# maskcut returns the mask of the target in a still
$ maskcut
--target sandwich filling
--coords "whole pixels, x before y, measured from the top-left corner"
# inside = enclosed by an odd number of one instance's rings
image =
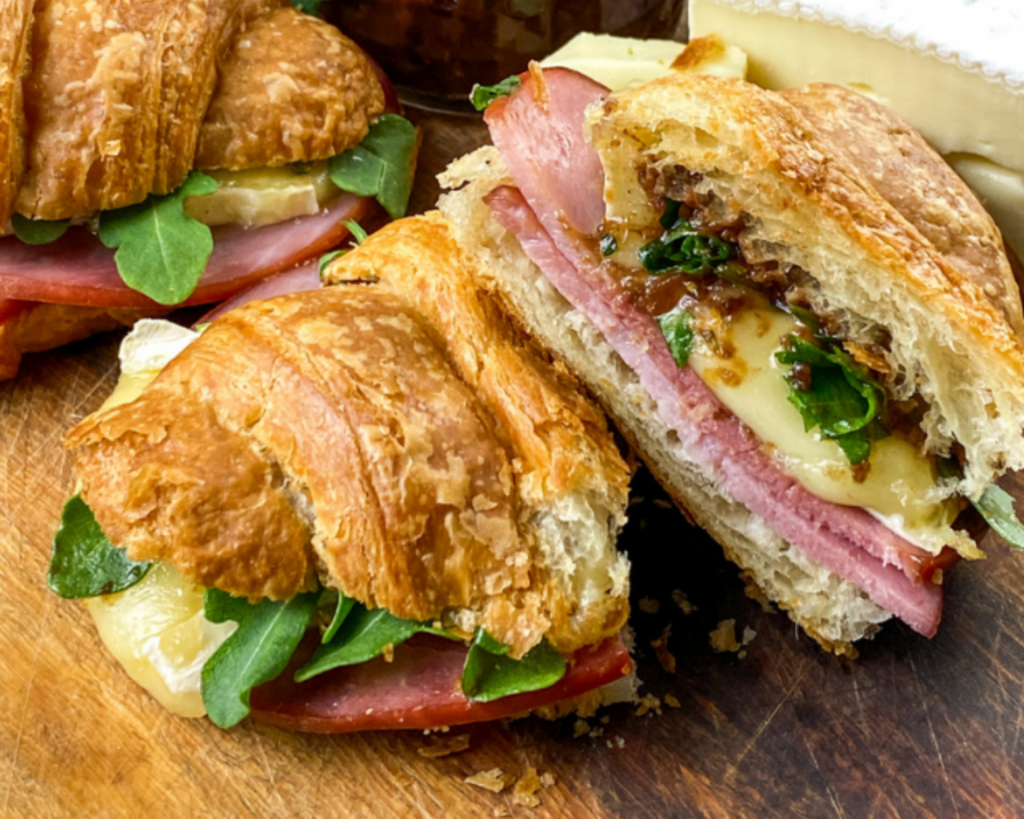
[[[969,536],[953,525],[965,503],[955,495],[956,460],[923,455],[920,421],[927,409],[917,396],[898,401],[885,388],[884,332],[849,343],[845,317],[817,311],[813,279],[797,267],[771,261],[749,240],[748,215],[727,209],[700,176],[680,167],[606,167],[585,134],[587,108],[604,102],[608,90],[574,72],[556,69],[524,75],[521,88],[488,106],[485,119],[515,185],[495,188],[486,199],[494,214],[561,294],[590,320],[635,373],[691,456],[727,494],[747,507],[811,559],[861,588],[871,599],[924,635],[934,635],[941,615],[941,572],[960,556],[982,556]],[[639,224],[621,211],[632,195],[644,198],[656,221]]]

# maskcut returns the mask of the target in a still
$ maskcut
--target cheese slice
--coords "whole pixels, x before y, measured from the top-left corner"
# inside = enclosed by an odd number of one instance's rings
[[[712,348],[699,332],[688,364],[729,409],[764,442],[774,447],[783,470],[819,498],[838,504],[863,507],[874,514],[884,525],[927,551],[936,553],[948,544],[973,556],[977,551],[972,541],[950,527],[959,512],[959,503],[947,498],[932,462],[920,454],[910,443],[893,435],[873,443],[869,470],[863,481],[856,480],[848,460],[836,441],[821,438],[817,430],[806,431],[801,413],[788,399],[789,387],[783,376],[789,367],[778,364],[774,354],[781,349],[781,340],[797,328],[795,318],[758,298],[758,302],[715,330],[717,342]],[[726,359],[716,351],[722,349],[734,350]]]
[[[986,203],[1015,253],[1024,256],[1024,213],[1017,198],[1024,185],[1024,12],[1019,0],[939,0],[926,4],[916,0],[887,0],[886,4],[852,3],[841,0],[689,0],[689,31],[693,38],[715,33],[729,44],[741,48],[748,56],[748,79],[764,87],[775,90],[818,81],[843,84],[870,95],[897,111],[946,157],[972,157],[986,161],[988,172],[980,176],[969,167],[963,177]]]
[[[339,190],[330,180],[327,162],[323,161],[306,166],[292,165],[236,171],[206,171],[218,184],[218,189],[211,194],[186,198],[184,205],[186,213],[193,218],[209,226],[236,224],[246,227],[255,227],[278,223],[293,218],[317,214]]]

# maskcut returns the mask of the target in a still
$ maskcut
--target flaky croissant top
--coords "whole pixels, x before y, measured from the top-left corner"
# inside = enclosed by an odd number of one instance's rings
[[[192,167],[240,169],[328,158],[359,142],[384,107],[383,90],[367,57],[332,26],[275,0],[97,0],[88,3],[51,0],[0,0],[0,226],[15,212],[31,218],[50,220],[89,216],[97,211],[127,206],[179,187]]]
[[[219,318],[134,402],[92,415],[68,433],[82,492],[107,536],[136,559],[166,560],[192,580],[250,598],[287,598],[320,582],[371,606],[381,606],[403,618],[444,623],[469,634],[479,625],[520,655],[544,638],[567,653],[617,633],[628,615],[628,563],[614,548],[624,518],[629,474],[603,417],[572,377],[529,345],[478,286],[442,218],[438,214],[392,223],[327,272],[335,286],[250,304]]]

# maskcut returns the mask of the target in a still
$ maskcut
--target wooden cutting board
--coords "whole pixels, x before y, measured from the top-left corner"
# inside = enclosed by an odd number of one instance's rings
[[[705,536],[689,527],[644,474],[637,478],[629,528],[621,541],[634,560],[633,597],[640,675],[663,706],[637,717],[635,707],[616,706],[587,725],[533,720],[452,730],[470,736],[469,751],[432,761],[417,753],[435,741],[415,732],[330,737],[292,734],[248,723],[229,731],[168,715],[109,658],[83,608],[47,592],[44,579],[52,534],[74,479],[60,442],[66,428],[97,407],[114,382],[118,337],[107,335],[52,354],[29,356],[18,379],[0,385],[0,730],[0,817],[127,816],[178,817],[293,816],[297,817],[676,816],[996,817],[1024,815],[1024,555],[1012,554],[991,535],[984,541],[990,558],[947,573],[947,609],[940,635],[929,642],[898,623],[887,625],[855,661],[828,656],[795,629],[788,619],[745,597],[736,571]],[[419,117],[426,138],[412,209],[428,209],[437,193],[432,176],[451,158],[481,143],[486,135],[477,121]],[[494,768],[518,776],[531,767],[554,778],[535,809],[516,804],[509,789],[495,795],[463,781],[469,775]],[[725,619],[735,619],[737,634],[757,632],[742,654],[713,652],[708,633]],[[649,646],[669,625],[676,673],[665,671]],[[1024,483],[1014,478],[1007,484],[1020,496]]]

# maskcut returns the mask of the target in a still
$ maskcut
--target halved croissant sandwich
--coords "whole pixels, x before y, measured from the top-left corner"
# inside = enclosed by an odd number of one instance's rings
[[[434,214],[389,225],[328,269],[333,287],[251,303],[217,318],[199,335],[167,323],[143,322],[122,346],[123,380],[105,407],[68,432],[81,492],[66,508],[51,564],[50,586],[67,597],[86,598],[102,637],[132,675],[173,711],[231,726],[252,710],[257,718],[301,730],[338,731],[383,728],[431,728],[537,710],[590,709],[608,699],[631,695],[632,662],[619,637],[628,616],[628,561],[614,549],[626,506],[629,473],[603,417],[561,365],[553,365],[512,326],[477,284],[441,216]]]
[[[88,3],[10,0],[0,13],[0,236],[0,286],[0,378],[13,376],[23,352],[46,349],[180,305],[219,301],[260,279],[323,253],[347,236],[345,221],[364,218],[375,195],[392,215],[402,215],[408,198],[417,140],[416,130],[400,116],[388,82],[356,45],[333,27],[278,0],[202,0],[193,4],[158,0]]]
[[[966,187],[916,133],[891,112],[845,88],[819,85],[772,94],[740,80],[679,74],[615,96],[575,71],[532,68],[510,94],[490,104],[485,115],[495,144],[454,162],[442,179],[451,190],[440,203],[464,252],[472,255],[507,309],[593,391],[684,511],[713,535],[750,580],[822,644],[842,653],[894,615],[925,636],[935,634],[941,616],[943,571],[958,557],[981,558],[962,511],[973,503],[1003,535],[1022,541],[1010,497],[992,482],[1006,470],[1024,467],[1024,354],[1020,297],[996,227]]]

